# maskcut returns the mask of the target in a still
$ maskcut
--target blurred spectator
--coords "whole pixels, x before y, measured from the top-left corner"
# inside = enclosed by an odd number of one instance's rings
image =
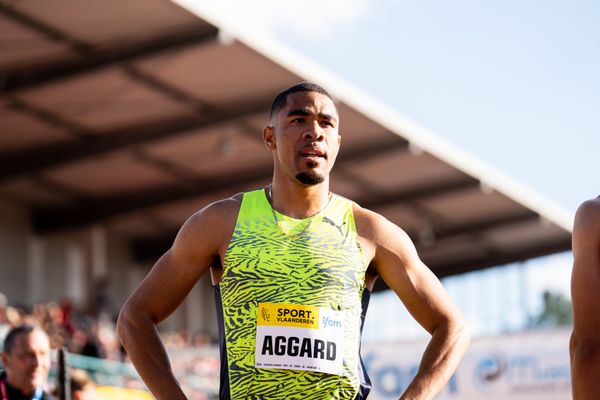
[[[102,349],[104,358],[115,361],[122,361],[121,350],[121,344],[117,337],[116,332],[115,324],[110,320],[106,314],[101,315],[96,325],[96,335],[99,344]]]
[[[69,374],[70,378],[71,396],[71,400],[97,400],[98,398],[96,391],[96,384],[84,370],[78,369],[71,369]],[[57,387],[56,395],[60,392]]]
[[[49,338],[42,329],[31,325],[22,325],[9,331],[4,341],[2,360],[5,371],[0,377],[0,389],[3,400],[39,399],[48,400],[50,395],[44,391],[51,363]]]
[[[7,313],[8,303],[8,299],[4,294],[0,292],[0,342],[2,342],[7,334],[11,327],[10,322],[9,324]]]
[[[114,308],[110,299],[109,292],[110,282],[108,277],[100,277],[102,278],[97,278],[94,284],[94,299],[93,310],[94,314],[100,317],[106,316],[110,317],[111,315],[116,314]]]
[[[93,312],[86,313],[75,309],[68,300],[36,304],[32,306],[22,305],[11,305],[4,295],[0,295],[0,335],[3,329],[6,333],[12,328],[25,324],[36,326],[45,331],[49,339],[51,349],[65,347],[71,353],[110,360],[104,364],[106,369],[95,370],[96,362],[92,363],[80,359],[82,364],[71,364],[75,368],[87,368],[94,381],[101,386],[96,390],[99,398],[103,389],[112,385],[129,389],[146,390],[145,385],[134,375],[122,372],[114,362],[128,361],[115,334],[115,324],[107,313],[97,314]],[[190,399],[196,400],[215,399],[218,392],[219,376],[219,351],[214,338],[202,332],[190,333],[184,331],[162,332],[168,352],[172,355],[174,373],[181,378],[182,386]],[[94,399],[88,391],[72,398]],[[0,348],[2,343],[0,336]]]
[[[73,334],[68,347],[70,352],[79,354],[91,357],[102,358],[104,357],[104,353],[96,334],[96,328],[97,322],[86,316],[78,319],[74,326]]]

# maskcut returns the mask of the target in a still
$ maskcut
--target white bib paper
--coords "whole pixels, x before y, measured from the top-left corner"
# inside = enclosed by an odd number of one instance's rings
[[[256,340],[256,358],[255,367],[260,368],[307,370],[339,375],[342,371],[343,361],[343,338],[344,326],[343,313],[326,308],[293,304],[259,303]]]

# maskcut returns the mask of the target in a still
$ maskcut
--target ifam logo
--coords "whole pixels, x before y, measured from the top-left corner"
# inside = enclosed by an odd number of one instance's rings
[[[475,385],[482,388],[493,384],[498,381],[505,374],[507,367],[507,363],[504,356],[496,354],[492,354],[483,358],[475,365],[474,376]]]
[[[324,316],[322,319],[323,325],[323,327],[327,327],[340,328],[342,327],[342,325],[341,321],[332,319],[328,316]]]

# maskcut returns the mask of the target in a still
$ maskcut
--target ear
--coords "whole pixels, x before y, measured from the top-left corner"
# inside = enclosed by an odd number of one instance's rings
[[[5,370],[8,367],[6,366],[10,366],[10,361],[8,356],[7,353],[3,352],[1,354],[2,365],[3,364]]]
[[[266,147],[270,150],[275,150],[276,146],[274,134],[274,128],[269,126],[265,126],[263,129],[262,135],[263,137],[263,141]]]

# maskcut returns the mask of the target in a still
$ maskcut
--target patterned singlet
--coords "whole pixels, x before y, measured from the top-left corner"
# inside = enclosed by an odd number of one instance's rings
[[[234,231],[225,256],[221,283],[215,287],[221,351],[221,399],[303,399],[365,399],[369,391],[370,383],[360,358],[360,338],[369,298],[364,282],[366,267],[363,260],[350,201],[335,194],[321,212],[309,218],[295,219],[279,213],[270,206],[263,189],[244,194]]]

